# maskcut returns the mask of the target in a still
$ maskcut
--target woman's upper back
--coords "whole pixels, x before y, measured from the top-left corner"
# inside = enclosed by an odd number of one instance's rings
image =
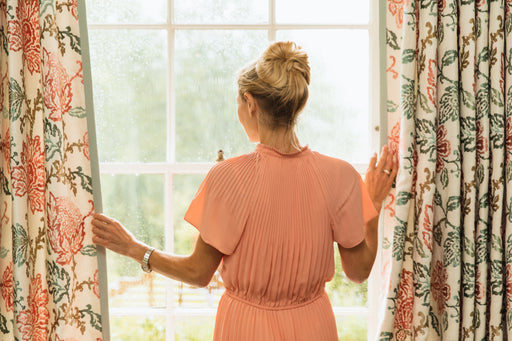
[[[185,218],[199,229],[204,240],[224,253],[222,276],[227,290],[241,298],[258,305],[277,307],[298,304],[309,300],[323,292],[325,282],[331,279],[334,273],[333,240],[345,247],[353,247],[364,239],[364,218],[366,202],[365,192],[361,190],[361,178],[354,168],[344,161],[328,157],[312,151],[306,147],[299,152],[291,154],[283,154],[260,143],[253,153],[226,160],[212,169],[201,186]]]

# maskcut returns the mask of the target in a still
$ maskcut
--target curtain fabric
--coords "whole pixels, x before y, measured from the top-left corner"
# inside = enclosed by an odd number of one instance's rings
[[[51,340],[64,341],[101,340],[101,324],[96,247],[91,243],[90,220],[94,207],[92,198],[91,171],[85,105],[77,6],[77,0],[62,1],[48,0],[0,0],[0,194],[0,295],[0,340],[36,341]]]
[[[393,202],[386,217],[393,231],[385,231],[384,254],[391,257],[388,293],[384,303],[384,313],[379,340],[502,340],[512,337],[512,162],[512,2],[493,0],[460,1],[446,0],[388,0],[386,4],[387,14],[387,65],[389,142],[399,151],[400,165]]]

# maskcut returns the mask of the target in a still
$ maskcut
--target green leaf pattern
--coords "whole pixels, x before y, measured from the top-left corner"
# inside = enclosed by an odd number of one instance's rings
[[[387,89],[389,145],[399,153],[401,166],[392,195],[393,201],[386,206],[383,225],[385,241],[393,241],[383,251],[382,259],[387,297],[381,302],[385,307],[385,316],[380,328],[379,340],[500,340],[512,338],[512,49],[507,45],[512,37],[512,6],[504,0],[481,1],[475,0],[386,1],[387,60],[397,61],[387,72]],[[390,128],[400,125],[400,137]],[[398,110],[389,110],[393,103],[398,103]]]
[[[101,341],[102,337],[96,248],[92,241],[90,220],[94,209],[83,78],[80,35],[77,12],[77,1],[58,1],[54,0],[26,1],[0,1],[4,19],[0,21],[0,150],[0,331],[0,340],[46,340]]]

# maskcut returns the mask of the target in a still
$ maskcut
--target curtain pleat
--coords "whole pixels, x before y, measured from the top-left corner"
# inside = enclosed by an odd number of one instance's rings
[[[91,239],[90,222],[94,207],[92,193],[91,170],[83,80],[77,1],[31,0],[0,0],[0,188],[0,340],[39,341],[50,340],[55,341],[102,340],[96,248]]]
[[[512,196],[511,177],[512,124],[510,95],[512,91],[512,57],[510,1],[466,0],[413,1],[387,0],[387,56],[392,63],[387,70],[389,143],[399,146],[400,169],[396,183],[396,193],[386,209],[389,213],[384,220],[394,228],[384,230],[383,255],[391,258],[388,296],[384,301],[380,340],[502,340],[511,335],[512,277],[512,220],[510,216]]]

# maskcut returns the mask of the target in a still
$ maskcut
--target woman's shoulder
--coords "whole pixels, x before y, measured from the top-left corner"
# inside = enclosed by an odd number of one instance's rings
[[[255,163],[257,160],[257,156],[253,153],[249,153],[238,156],[233,157],[217,163],[212,167],[208,173],[209,180],[220,181],[225,180],[229,181],[233,181],[234,179],[239,178],[244,174],[250,172],[250,170],[254,168]]]
[[[352,176],[359,176],[359,174],[353,165],[343,159],[337,158],[320,153],[316,151],[312,153],[314,157],[314,161],[318,166],[319,170],[325,172],[329,175],[333,173],[337,175]]]

